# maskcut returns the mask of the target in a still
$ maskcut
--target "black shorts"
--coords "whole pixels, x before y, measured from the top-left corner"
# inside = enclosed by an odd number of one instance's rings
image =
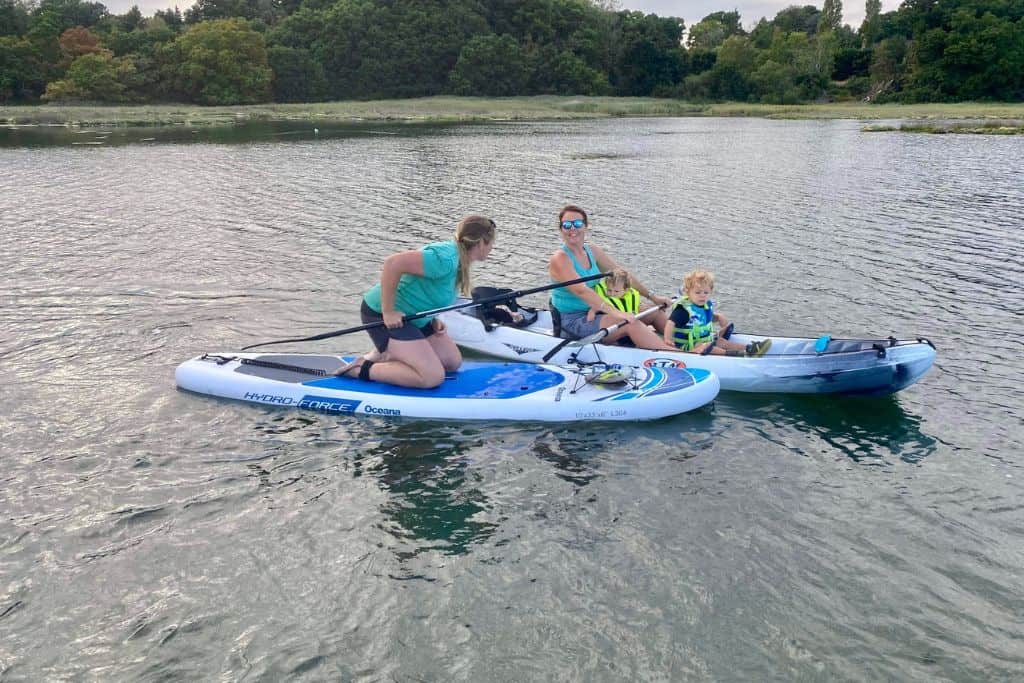
[[[421,328],[410,322],[406,322],[399,328],[391,329],[383,325],[376,326],[367,330],[376,349],[382,353],[387,349],[390,340],[411,341],[427,338],[436,332],[432,321]],[[372,309],[363,300],[360,311],[361,319],[364,324],[383,321],[382,315]]]

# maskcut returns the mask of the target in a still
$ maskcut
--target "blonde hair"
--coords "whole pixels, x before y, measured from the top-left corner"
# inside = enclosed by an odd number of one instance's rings
[[[459,268],[455,285],[463,296],[470,296],[471,286],[470,259],[468,253],[471,249],[481,242],[490,244],[494,242],[496,234],[496,226],[493,220],[484,216],[475,214],[467,216],[460,221],[455,232],[455,239],[459,253]]]
[[[604,281],[606,287],[619,285],[623,290],[627,290],[632,287],[632,283],[629,272],[622,268],[617,268],[611,271]]]
[[[686,293],[694,286],[698,284],[704,284],[713,291],[715,283],[714,275],[710,271],[699,269],[690,272],[684,277],[683,284],[683,292]]]

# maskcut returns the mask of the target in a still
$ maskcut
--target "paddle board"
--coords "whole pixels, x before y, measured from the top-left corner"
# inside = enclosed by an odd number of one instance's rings
[[[616,384],[600,384],[594,380],[601,367],[565,367],[509,362],[465,362],[457,372],[449,374],[441,386],[431,389],[414,389],[331,375],[349,357],[327,355],[293,354],[224,353],[199,356],[177,366],[176,381],[181,390],[272,406],[305,408],[333,414],[468,420],[573,421],[627,421],[656,419],[682,413],[711,402],[720,389],[719,378],[709,371],[672,368],[622,368],[628,382]]]

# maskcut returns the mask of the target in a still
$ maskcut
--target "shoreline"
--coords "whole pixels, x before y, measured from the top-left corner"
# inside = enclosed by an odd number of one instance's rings
[[[990,103],[868,104],[860,102],[792,105],[773,105],[732,102],[712,104],[701,104],[670,99],[643,98],[545,96],[489,98],[439,96],[415,99],[206,107],[191,105],[32,105],[0,106],[0,126],[51,126],[74,127],[113,126],[231,126],[256,121],[298,121],[344,123],[374,122],[409,123],[454,123],[591,119],[627,117],[756,117],[774,119],[828,119],[936,121],[997,120],[1024,130],[1024,103]],[[975,124],[964,127],[981,132],[985,127]]]

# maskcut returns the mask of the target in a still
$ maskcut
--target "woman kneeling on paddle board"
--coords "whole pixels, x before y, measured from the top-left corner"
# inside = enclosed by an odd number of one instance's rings
[[[655,350],[676,350],[669,345],[642,320],[628,312],[621,311],[602,299],[594,290],[596,280],[553,290],[552,308],[559,313],[562,329],[574,338],[584,338],[623,322],[629,323],[602,338],[602,343],[613,343],[623,337],[628,337],[637,347]],[[563,244],[549,259],[549,273],[552,280],[558,282],[602,272],[611,272],[620,267],[603,249],[586,241],[588,219],[583,209],[573,205],[566,205],[558,216],[559,231]],[[652,293],[632,275],[631,281],[640,294],[654,303],[663,306],[672,303],[669,299]],[[649,321],[659,330],[664,328],[665,313],[659,310]]]
[[[442,384],[447,373],[457,370],[463,361],[457,346],[447,334],[440,318],[427,316],[407,321],[404,317],[453,304],[459,292],[468,297],[471,289],[470,270],[472,262],[485,260],[491,252],[496,232],[495,221],[483,216],[470,214],[459,222],[453,240],[429,244],[420,249],[391,254],[383,263],[380,282],[365,293],[361,307],[362,323],[384,322],[367,330],[376,349],[338,370],[335,374],[414,388],[432,388]]]

